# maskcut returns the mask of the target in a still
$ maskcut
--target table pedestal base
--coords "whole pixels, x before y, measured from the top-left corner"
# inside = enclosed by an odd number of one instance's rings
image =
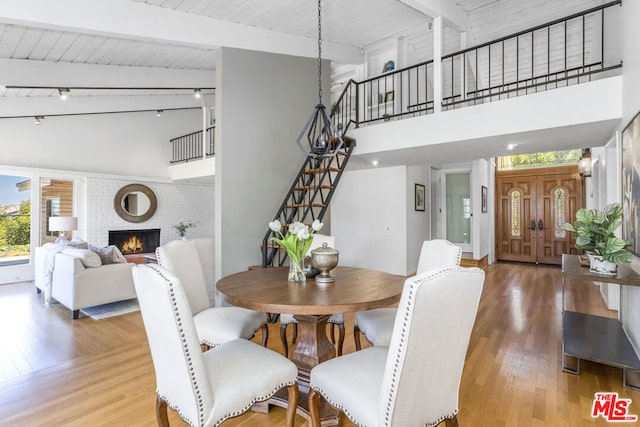
[[[328,315],[294,315],[298,323],[298,339],[290,358],[298,366],[298,376],[299,398],[297,413],[310,422],[308,401],[310,374],[311,369],[320,363],[336,356],[336,350],[328,339],[326,332]],[[320,397],[319,402],[319,411],[322,426],[339,426],[339,412]],[[268,411],[268,405],[272,404],[286,409],[287,403],[287,392],[284,388],[267,402],[262,404],[254,405],[254,410],[264,412]]]

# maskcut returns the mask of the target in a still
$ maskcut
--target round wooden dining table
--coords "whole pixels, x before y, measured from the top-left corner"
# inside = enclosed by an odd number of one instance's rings
[[[288,267],[277,267],[273,268],[259,268],[226,276],[217,282],[217,292],[222,301],[237,306],[265,312],[293,314],[298,323],[298,339],[289,358],[298,366],[298,382],[300,394],[298,413],[309,419],[307,395],[308,397],[310,371],[316,365],[336,356],[336,350],[328,339],[326,331],[327,321],[332,314],[353,312],[391,306],[399,301],[405,277],[368,269],[349,267],[337,267],[329,273],[336,281],[331,283],[318,283],[312,278],[301,284],[287,281]],[[337,411],[326,404],[321,404],[320,409],[322,425],[337,425],[338,421]],[[274,398],[272,403],[282,406],[286,405],[286,395]]]

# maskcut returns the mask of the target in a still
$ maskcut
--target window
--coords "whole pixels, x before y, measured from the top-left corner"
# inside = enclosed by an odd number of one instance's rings
[[[31,207],[30,178],[22,176],[0,175],[0,266],[5,266],[28,263],[30,255]]]
[[[550,152],[525,154],[498,157],[497,170],[508,170],[545,167],[560,165],[564,165],[577,164],[582,155],[582,149],[566,150]]]
[[[556,238],[565,238],[566,232],[564,225],[567,222],[565,216],[565,189],[556,189],[554,192],[554,234]]]
[[[49,230],[49,218],[59,216],[73,216],[73,181],[50,178],[40,178],[40,185],[41,213],[40,225],[41,245],[48,242],[54,242],[60,232]]]
[[[521,192],[518,190],[511,192],[511,232],[512,236],[517,237],[521,236]]]
[[[46,200],[45,212],[46,216],[45,217],[46,229],[45,236],[57,236],[59,232],[50,231],[49,226],[49,218],[55,216],[55,217],[60,216],[60,201],[58,197],[54,199]]]

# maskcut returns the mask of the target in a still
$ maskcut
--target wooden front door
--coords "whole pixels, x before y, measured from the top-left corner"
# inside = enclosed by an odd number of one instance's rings
[[[567,232],[563,226],[566,222],[573,222],[576,211],[584,205],[584,186],[583,179],[579,174],[576,166],[510,171],[496,172],[496,254],[498,260],[530,262],[552,264],[561,264],[561,254],[566,253],[575,253],[575,234]]]

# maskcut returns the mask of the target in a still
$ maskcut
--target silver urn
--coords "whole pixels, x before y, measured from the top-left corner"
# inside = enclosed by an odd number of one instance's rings
[[[336,280],[328,274],[330,271],[337,266],[339,253],[336,249],[329,247],[325,241],[322,246],[311,251],[311,263],[313,267],[320,271],[320,274],[315,277],[315,281],[319,283],[331,283]]]

